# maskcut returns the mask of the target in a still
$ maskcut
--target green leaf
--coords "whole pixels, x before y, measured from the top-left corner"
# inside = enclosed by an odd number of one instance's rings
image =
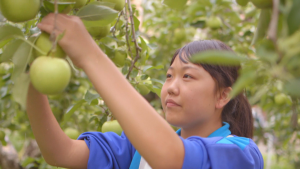
[[[127,69],[129,69],[126,63],[125,65],[122,69],[122,73],[125,74],[127,74],[129,70]]]
[[[90,27],[105,26],[113,22],[114,20],[118,15],[118,11],[114,10],[109,7],[101,5],[95,4],[97,3],[91,3],[93,4],[89,4],[81,8],[76,15],[81,18],[85,26],[86,27]]]
[[[141,43],[142,53],[145,51],[147,51],[147,53],[149,49],[147,44],[145,40],[140,36]]]
[[[60,125],[63,125],[69,120],[76,110],[77,110],[81,107],[83,103],[86,103],[86,101],[87,100],[83,99],[79,101],[75,104],[69,107],[67,111],[64,115],[62,124]]]
[[[294,79],[290,81],[286,83],[285,82],[284,89],[289,95],[297,97],[300,97],[300,92],[299,88],[300,84],[300,79]]]
[[[262,9],[260,15],[257,27],[255,32],[254,37],[252,40],[251,46],[252,45],[253,45],[259,40],[265,37],[266,36],[269,25],[271,18],[271,11],[268,9]]]
[[[0,92],[0,98],[4,98],[8,93],[8,87],[1,87]]]
[[[164,85],[164,81],[157,79],[152,78],[151,81],[158,83],[161,85]]]
[[[0,29],[0,41],[6,40],[12,38],[20,37],[24,37],[24,35],[22,31],[20,31],[22,30],[18,28],[10,25],[3,25],[5,26],[1,26]]]
[[[287,18],[287,21],[289,33],[290,35],[292,34],[300,28],[300,24],[299,20],[300,16],[300,1],[298,0],[293,0],[293,3]]]
[[[255,81],[256,77],[256,72],[254,71],[249,71],[247,72],[246,72],[240,75],[240,76],[234,84],[232,88],[232,90],[230,94],[230,98],[233,98],[239,94],[247,85],[251,84]]]
[[[155,93],[160,97],[161,95],[161,88],[153,85],[152,88],[150,88],[151,91]]]
[[[139,29],[140,22],[136,16],[134,16],[134,27],[137,32]]]
[[[35,158],[29,157],[28,157],[24,160],[23,160],[21,165],[23,166],[21,167],[27,167],[27,165],[29,165],[31,163],[35,162]]]
[[[138,70],[134,69],[131,71],[130,77],[134,78],[135,77],[137,76],[138,72]]]
[[[98,93],[94,94],[92,93],[88,90],[85,95],[84,99],[87,103],[91,104],[91,103],[94,99],[98,99],[100,97]]]
[[[76,2],[57,2],[58,10],[59,13],[68,13],[74,6]],[[43,2],[45,10],[48,12],[55,12],[55,5],[54,1],[48,1],[44,0]]]
[[[145,74],[141,76],[141,80],[146,80],[149,76],[146,74]]]
[[[163,0],[163,4],[164,4],[171,8],[171,9],[180,10],[184,9],[184,7],[187,2],[187,0],[175,0],[177,1],[173,0]]]
[[[25,73],[23,73],[17,77],[14,82],[14,85],[12,89],[12,95],[15,101],[20,104],[23,110],[27,109],[26,108],[26,101],[28,88],[30,81],[30,79],[29,74]]]
[[[116,4],[116,3],[109,2],[95,1],[88,4],[90,4],[104,6],[110,7],[110,8],[114,9],[114,8]]]
[[[0,48],[2,48],[8,43],[12,40],[10,39],[6,39],[8,40],[4,40],[0,42]]]
[[[194,55],[191,57],[191,61],[195,63],[213,64],[216,65],[228,65],[232,66],[239,65],[242,64],[240,63],[247,60],[246,58],[239,56],[232,52],[226,51],[205,51]]]
[[[145,66],[143,69],[143,73],[144,72],[148,70],[155,69],[161,69],[165,67],[162,65],[155,66],[147,65],[149,66]]]
[[[6,46],[3,51],[3,54],[1,55],[0,62],[6,62],[10,60],[13,56],[14,54],[22,43],[23,43],[23,41],[19,39],[18,39],[16,40],[15,40],[11,42],[7,45]]]
[[[26,67],[32,55],[33,48],[34,47],[29,44],[30,43],[34,42],[38,38],[36,37],[32,37],[26,41],[30,41],[29,42],[29,43],[27,42],[24,41],[19,47],[16,52],[15,52],[13,56],[12,61],[14,64],[14,71],[12,75],[12,79],[14,82],[15,78],[16,78],[26,70]]]
[[[99,116],[95,115],[93,116],[89,119],[89,123],[91,123],[94,119],[98,117]]]

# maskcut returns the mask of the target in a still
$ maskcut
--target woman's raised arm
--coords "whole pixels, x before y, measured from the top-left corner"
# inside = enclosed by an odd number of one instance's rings
[[[87,168],[87,164],[89,156],[89,150],[86,144],[83,140],[72,140],[63,132],[53,114],[50,108],[48,101],[47,96],[40,94],[30,83],[27,98],[27,112],[30,123],[36,140],[38,144],[42,154],[47,163],[51,165],[56,166],[70,168],[81,168],[79,169]]]
[[[97,91],[104,100],[113,114],[118,120],[127,136],[133,145],[145,159],[153,168],[181,168],[184,157],[184,147],[182,142],[178,136],[170,126],[155,110],[130,84],[116,67],[112,61],[107,57],[94,41],[88,33],[80,19],[77,17],[58,14],[57,21],[58,33],[64,33],[64,37],[58,42],[72,60],[75,65],[83,69],[93,84]],[[54,27],[54,14],[50,14],[44,18],[42,22],[37,26],[42,30],[51,33]]]

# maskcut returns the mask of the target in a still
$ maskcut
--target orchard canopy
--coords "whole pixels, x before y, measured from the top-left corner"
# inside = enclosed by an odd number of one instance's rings
[[[231,97],[235,97],[239,93],[244,91],[253,107],[255,134],[254,140],[259,146],[263,154],[265,162],[265,168],[282,168],[287,169],[300,168],[300,135],[299,118],[300,102],[300,0],[294,0],[125,0],[0,0],[0,88],[0,169],[31,168],[56,168],[49,165],[43,159],[35,141],[26,112],[26,99],[27,89],[30,82],[42,93],[47,94],[52,111],[61,127],[69,137],[76,139],[80,133],[87,131],[114,131],[119,133],[123,130],[112,115],[102,99],[97,93],[84,72],[76,67],[56,42],[63,38],[63,34],[58,37],[42,32],[37,28],[37,24],[49,13],[55,12],[78,16],[83,22],[87,30],[99,46],[115,64],[132,85],[157,111],[160,115],[164,116],[160,103],[160,91],[165,79],[165,74],[175,50],[192,41],[203,39],[216,39],[224,42],[234,50],[236,54],[223,52],[209,51],[194,55],[191,61],[203,63],[227,65],[242,65],[239,78],[233,87]],[[48,77],[52,76],[59,77],[50,82]],[[51,71],[56,66],[55,71]]]

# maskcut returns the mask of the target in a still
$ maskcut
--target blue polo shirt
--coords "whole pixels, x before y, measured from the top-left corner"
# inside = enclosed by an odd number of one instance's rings
[[[184,145],[185,153],[184,160],[182,168],[185,169],[211,169],[209,168],[217,169],[221,168],[224,169],[263,169],[263,158],[256,144],[251,139],[247,138],[230,135],[229,124],[223,121],[223,126],[212,133],[209,137],[205,138],[197,136],[193,136],[183,139],[180,135],[181,131],[180,128],[177,132]],[[102,132],[87,132],[80,135],[78,139],[85,141],[90,151],[88,163],[88,169],[139,169],[141,162],[141,157],[124,133],[120,136],[112,132],[100,133]]]

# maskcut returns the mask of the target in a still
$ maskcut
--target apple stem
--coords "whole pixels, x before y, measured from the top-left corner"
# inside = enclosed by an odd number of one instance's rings
[[[126,0],[128,6],[129,12],[130,16],[129,14],[131,24],[132,36],[132,42],[134,42],[136,49],[136,56],[132,62],[127,75],[126,78],[129,79],[130,74],[132,70],[134,67],[134,66],[138,59],[140,59],[140,52],[142,51],[141,47],[139,47],[136,39],[135,32],[134,22],[132,9],[130,0]],[[126,6],[125,9],[126,11]],[[127,32],[126,33],[127,35]]]
[[[47,55],[50,55],[48,54],[52,53],[54,54],[56,50],[57,42],[56,33],[55,35],[55,30],[59,29],[57,27],[56,20],[57,22],[58,8],[57,0],[54,0],[55,10],[54,14],[55,12],[54,26],[53,30],[50,36],[50,40],[52,41],[52,47],[50,51],[49,51]]]

